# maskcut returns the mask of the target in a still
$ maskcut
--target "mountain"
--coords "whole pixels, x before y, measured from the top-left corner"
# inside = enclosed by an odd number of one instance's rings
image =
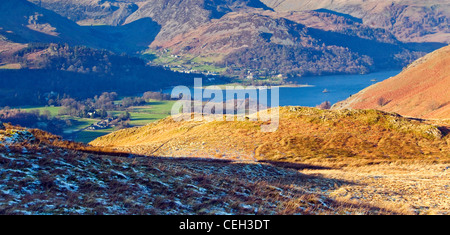
[[[390,1],[368,0],[304,0],[300,1],[294,0],[261,0],[268,6],[278,12],[311,10],[324,9],[346,14],[348,16],[361,19],[365,25],[386,29],[395,35],[399,40],[407,42],[435,42],[450,43],[450,2],[446,1],[434,0],[423,1],[419,0],[394,0]]]
[[[17,43],[67,43],[70,45],[82,45],[100,49],[106,49],[118,52],[126,52],[131,54],[140,50],[146,49],[149,43],[153,41],[160,29],[158,24],[148,19],[143,19],[118,27],[101,26],[95,27],[85,26],[81,26],[70,20],[52,11],[40,7],[25,0],[9,0],[0,2],[0,10],[2,13],[0,16],[0,36],[6,40]]]
[[[400,115],[422,118],[433,118],[446,119],[450,118],[450,93],[447,91],[450,86],[450,46],[447,46],[421,58],[410,65],[398,75],[369,87],[354,95],[348,99],[335,105],[334,108],[339,109],[343,108],[366,109],[377,109],[402,114]]]
[[[169,66],[173,69],[186,71],[195,70],[207,72],[217,71],[225,75],[245,77],[251,72],[255,77],[269,79],[281,73],[290,76],[317,75],[333,73],[364,73],[386,69],[399,69],[433,49],[439,48],[441,44],[426,44],[410,45],[398,40],[389,29],[366,24],[360,19],[340,12],[321,9],[284,12],[274,5],[256,0],[211,0],[193,1],[189,0],[103,1],[84,0],[75,2],[64,0],[43,0],[35,2],[83,25],[104,25],[96,28],[104,28],[128,24],[144,20],[155,22],[158,26],[150,40],[137,40],[143,48],[146,43],[148,51],[143,55],[157,65]],[[137,34],[132,29],[124,33]]]
[[[69,0],[30,0],[33,2],[58,13],[82,25],[110,25],[115,26],[130,23],[145,18],[150,18],[163,27],[156,40],[163,41],[181,33],[187,32],[211,20],[220,18],[227,13],[241,9],[252,8],[270,9],[258,0],[186,0],[150,0],[141,1],[137,0],[111,1],[84,0],[74,2]]]
[[[20,43],[35,42],[65,42],[73,44],[88,44],[92,39],[85,29],[73,22],[51,11],[41,8],[40,8],[33,4],[23,0],[13,0],[9,1],[1,1],[0,6],[0,10],[2,13],[0,17],[0,34],[4,37],[12,41]]]
[[[189,22],[196,22],[198,23],[186,24],[192,27],[205,22],[211,18],[221,18],[224,14],[244,8],[259,8],[281,13],[290,12],[301,12],[315,10],[332,11],[342,16],[359,20],[368,26],[385,29],[389,31],[402,41],[413,42],[438,42],[449,43],[450,36],[449,25],[450,5],[447,1],[430,0],[426,1],[416,0],[399,0],[389,1],[367,0],[313,0],[304,0],[300,1],[292,0],[246,0],[233,1],[221,0],[185,1],[141,0],[109,1],[84,0],[75,2],[68,0],[29,0],[35,3],[39,3],[44,7],[54,11],[82,25],[99,24],[118,25],[145,17],[152,17],[162,25],[169,21],[177,24]],[[178,30],[180,28],[171,27],[171,29]]]
[[[162,28],[155,40],[155,42],[164,42],[178,35],[189,32],[199,27],[216,19],[219,19],[228,13],[247,9],[260,8],[267,10],[268,8],[258,0],[174,0],[158,0],[154,1],[147,1],[135,12],[127,18],[126,22],[131,22],[139,19],[143,17],[149,17],[160,24]]]
[[[229,13],[218,20],[176,37],[170,41],[160,44],[151,44],[169,50],[177,56],[200,56],[204,58],[222,58],[216,61],[216,65],[226,67],[230,69],[239,68],[279,73],[291,73],[301,75],[323,73],[359,73],[368,72],[378,65],[382,66],[380,60],[374,61],[374,53],[366,53],[368,56],[359,53],[363,47],[352,49],[331,40],[332,35],[324,31],[310,29],[305,26],[281,17],[273,18],[260,12],[241,12],[237,13]],[[384,61],[392,59],[394,54],[403,54],[401,46],[385,43],[379,43],[378,51],[383,50],[383,46],[389,47],[393,54],[381,54]],[[338,33],[339,36],[344,37],[349,41],[362,41],[358,37],[348,36]],[[399,61],[391,61],[391,65],[403,63]],[[375,47],[375,42],[370,45]]]
[[[154,53],[160,56],[174,56],[180,59],[171,60],[173,65],[189,67],[193,63],[202,63],[228,69],[226,74],[233,75],[241,75],[249,70],[258,78],[268,73],[285,74],[293,76],[314,75],[332,73],[363,73],[383,69],[401,68],[421,56],[423,52],[399,41],[386,30],[371,28],[354,19],[350,19],[335,13],[315,11],[292,13],[278,13],[268,10],[247,8],[225,14],[221,18],[209,21],[178,35],[163,37],[162,41],[157,38],[150,46],[151,51],[165,51],[169,53]]]
[[[119,1],[108,1],[86,0],[79,0],[75,1],[69,0],[29,0],[32,2],[41,7],[43,7],[56,12],[65,17],[81,25],[111,25],[115,26],[124,24],[126,18],[138,9],[141,1],[137,0]]]

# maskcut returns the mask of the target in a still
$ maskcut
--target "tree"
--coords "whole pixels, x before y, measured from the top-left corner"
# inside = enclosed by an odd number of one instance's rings
[[[382,107],[388,104],[389,102],[386,98],[382,97],[380,97],[379,99],[378,97],[377,104]]]
[[[321,104],[316,106],[317,108],[322,109],[330,109],[331,107],[331,103],[328,101],[326,101],[322,103]]]
[[[100,109],[98,113],[99,113],[100,118],[106,118],[108,115],[107,111],[103,109]]]

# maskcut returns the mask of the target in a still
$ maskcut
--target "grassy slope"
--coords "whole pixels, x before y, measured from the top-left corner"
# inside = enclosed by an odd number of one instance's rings
[[[407,119],[397,115],[374,110],[352,110],[328,111],[311,108],[287,107],[281,109],[280,128],[276,133],[260,133],[260,123],[244,122],[178,122],[168,119],[140,128],[119,131],[95,140],[92,145],[109,145],[121,150],[147,155],[175,157],[200,157],[218,159],[231,159],[238,162],[268,164],[296,170],[308,177],[313,177],[313,183],[309,190],[341,202],[361,203],[405,214],[450,214],[450,203],[448,196],[450,152],[450,121],[419,121]]]
[[[175,122],[170,118],[139,128],[125,129],[94,140],[91,144],[97,146],[108,146],[141,154],[150,155],[187,157],[192,156],[199,157],[250,160],[264,160],[288,162],[343,165],[348,164],[365,164],[392,160],[407,159],[433,159],[437,157],[450,158],[449,136],[444,136],[438,126],[407,119],[396,115],[373,110],[347,110],[331,111],[312,108],[290,107],[285,107],[280,109],[280,125],[278,131],[271,133],[264,133],[260,131],[261,122]]]
[[[433,118],[446,119],[450,118],[450,94],[448,90],[450,83],[450,45],[429,54],[413,63],[401,73],[394,77],[381,82],[367,88],[346,100],[335,105],[335,108],[376,109],[398,113],[405,116],[409,116],[421,118]],[[381,98],[384,102],[380,103]]]
[[[56,140],[54,136],[35,130],[30,130],[34,137],[14,130],[0,131],[0,164],[4,169],[0,178],[0,214],[450,214],[449,201],[446,193],[450,180],[448,148],[450,142],[448,136],[441,137],[433,126],[373,110],[336,112],[304,108],[291,107],[281,110],[281,125],[279,133],[259,134],[259,123],[231,122],[203,123],[175,123],[169,119],[139,129],[135,128],[121,131],[123,138],[151,143],[149,139],[171,140],[166,145],[175,143],[187,150],[187,143],[196,145],[194,136],[205,138],[195,148],[207,150],[225,148],[238,151],[240,146],[264,143],[272,146],[266,150],[264,146],[257,151],[268,155],[263,159],[278,160],[273,162],[204,160],[196,158],[171,158],[149,157],[115,152],[108,148],[83,146],[79,144]],[[331,157],[330,149],[334,151],[356,145],[368,153],[354,156],[346,155]],[[286,156],[282,159],[276,157],[291,149],[302,158],[307,152],[313,152],[318,155],[302,159]],[[399,151],[406,154],[401,159],[389,154]],[[332,138],[328,143],[321,143],[323,135]],[[368,141],[376,142],[380,147],[365,145]],[[407,151],[412,147],[417,148],[424,153]],[[385,156],[369,155],[384,150]],[[114,141],[114,133],[103,140]],[[333,136],[331,131],[346,130]],[[131,150],[145,149],[144,145]],[[303,144],[295,140],[299,139],[307,141]],[[212,145],[214,138],[220,141]],[[317,144],[311,144],[311,140],[316,140]]]

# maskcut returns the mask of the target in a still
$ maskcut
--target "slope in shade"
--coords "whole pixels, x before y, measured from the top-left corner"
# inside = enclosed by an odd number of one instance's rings
[[[67,43],[70,45],[83,45],[91,47],[111,50],[117,52],[122,52],[133,53],[145,49],[154,39],[160,30],[160,26],[150,18],[143,18],[130,24],[125,25],[118,27],[96,26],[81,26],[70,20],[61,16],[56,13],[33,4],[25,0],[9,0],[0,2],[0,10],[2,13],[0,16],[0,35],[11,41],[21,43],[39,42],[44,43]]]

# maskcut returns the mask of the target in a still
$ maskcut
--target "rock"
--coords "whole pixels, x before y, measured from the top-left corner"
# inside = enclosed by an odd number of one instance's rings
[[[5,128],[4,124],[0,121],[0,130],[4,130]]]

